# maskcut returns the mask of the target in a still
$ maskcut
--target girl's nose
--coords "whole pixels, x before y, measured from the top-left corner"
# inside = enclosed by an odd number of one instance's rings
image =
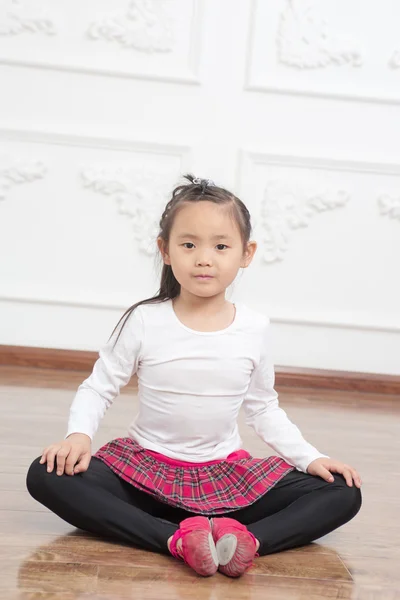
[[[207,256],[204,256],[197,258],[196,262],[197,266],[210,266],[212,263],[211,258]]]

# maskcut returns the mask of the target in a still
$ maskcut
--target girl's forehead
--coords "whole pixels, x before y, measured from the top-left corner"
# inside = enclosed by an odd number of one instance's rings
[[[211,202],[204,201],[182,206],[175,216],[172,228],[175,234],[180,234],[183,232],[201,233],[205,236],[212,234],[228,234],[232,236],[240,234],[239,228],[235,218],[227,205],[222,206]]]

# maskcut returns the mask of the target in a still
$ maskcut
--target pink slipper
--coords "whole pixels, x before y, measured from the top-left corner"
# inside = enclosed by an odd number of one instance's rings
[[[256,552],[257,542],[255,536],[247,530],[246,526],[231,518],[212,518],[212,528],[213,538],[216,545],[217,554],[219,565],[219,571],[228,576],[233,577],[238,577],[253,565],[253,559],[257,556]]]
[[[171,541],[170,547],[170,551],[173,556],[181,559],[199,574],[203,576],[210,576],[215,574],[218,569],[218,561],[216,548],[213,538],[209,518],[199,516],[185,519],[180,523],[180,527],[175,533]],[[182,544],[181,550],[177,548],[177,543],[180,539]]]

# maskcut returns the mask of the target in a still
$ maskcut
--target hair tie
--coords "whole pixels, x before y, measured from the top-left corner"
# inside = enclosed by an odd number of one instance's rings
[[[192,182],[196,185],[202,185],[203,189],[203,190],[208,186],[214,186],[216,185],[213,180],[209,179],[194,178]]]

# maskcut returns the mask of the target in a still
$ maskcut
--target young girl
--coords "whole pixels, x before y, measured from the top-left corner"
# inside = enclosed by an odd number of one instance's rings
[[[360,476],[351,466],[325,456],[308,443],[278,404],[270,346],[270,320],[242,303],[226,301],[225,293],[240,269],[250,266],[257,244],[251,240],[250,214],[240,199],[211,181],[185,176],[189,182],[176,188],[162,215],[157,243],[164,262],[158,295],[133,305],[121,318],[107,344],[101,349],[92,373],[80,386],[71,407],[67,435],[63,441],[51,445],[32,463],[27,476],[27,488],[33,497],[75,527],[182,559],[203,577],[219,571],[232,578],[243,574],[257,555],[266,555],[309,543],[351,520],[361,507]],[[139,413],[130,425],[127,437],[112,440],[91,456],[91,441],[106,410],[135,372],[138,377]],[[236,420],[242,403],[249,425],[279,455],[256,459],[243,449]]]

